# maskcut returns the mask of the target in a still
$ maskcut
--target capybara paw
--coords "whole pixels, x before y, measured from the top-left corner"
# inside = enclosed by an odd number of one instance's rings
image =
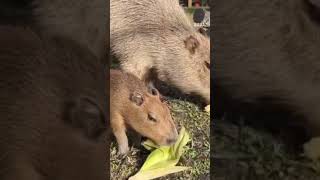
[[[128,145],[122,145],[124,146],[120,145],[119,145],[118,149],[119,147],[119,154],[124,155],[128,153],[129,152],[129,148]]]
[[[306,156],[307,157],[313,160],[317,160],[320,159],[320,137],[315,137],[313,138],[309,141],[310,142],[305,143],[303,147],[304,149],[304,153]]]

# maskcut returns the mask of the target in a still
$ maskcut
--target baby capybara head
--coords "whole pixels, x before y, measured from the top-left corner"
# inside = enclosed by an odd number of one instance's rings
[[[136,131],[142,135],[150,139],[159,145],[169,145],[175,142],[178,134],[173,120],[171,116],[169,108],[167,104],[161,100],[161,96],[158,91],[158,90],[152,87],[148,87],[148,92],[143,93],[137,92],[132,92],[130,95],[130,101],[133,105],[133,109],[131,114],[132,116],[129,118],[127,123]]]

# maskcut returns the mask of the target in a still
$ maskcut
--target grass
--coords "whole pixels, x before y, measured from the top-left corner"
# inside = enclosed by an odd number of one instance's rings
[[[281,139],[267,131],[263,131],[244,125],[237,125],[224,120],[225,119],[216,119],[212,129],[214,132],[213,138],[214,146],[212,160],[214,163],[213,170],[213,179],[220,180],[253,180],[257,179],[262,180],[305,180],[320,180],[320,162],[313,162],[307,159],[297,150],[289,148]]]

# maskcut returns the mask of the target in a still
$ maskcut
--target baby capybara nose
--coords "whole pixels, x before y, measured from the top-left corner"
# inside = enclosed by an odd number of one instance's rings
[[[170,145],[176,142],[177,138],[171,138],[167,139],[167,144]]]

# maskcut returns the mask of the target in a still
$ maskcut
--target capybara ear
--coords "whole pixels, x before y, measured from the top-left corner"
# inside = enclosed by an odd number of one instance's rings
[[[96,103],[96,102],[86,97],[81,97],[74,103],[73,104],[70,109],[70,117],[71,123],[74,127],[79,128],[83,130],[87,137],[92,138],[97,138],[105,129],[106,131],[107,123],[105,117],[102,110],[99,107]]]
[[[149,82],[151,83],[148,83],[147,89],[148,87],[148,93],[152,94],[154,96],[159,96],[159,92],[158,91],[155,87],[153,83]]]
[[[136,104],[136,105],[141,106],[143,104],[144,100],[144,98],[142,94],[138,92],[133,92],[130,96],[130,100]]]
[[[199,43],[199,42],[195,37],[191,35],[192,36],[190,36],[184,41],[186,48],[191,52],[189,53],[194,54],[196,49],[197,47],[198,49]]]

